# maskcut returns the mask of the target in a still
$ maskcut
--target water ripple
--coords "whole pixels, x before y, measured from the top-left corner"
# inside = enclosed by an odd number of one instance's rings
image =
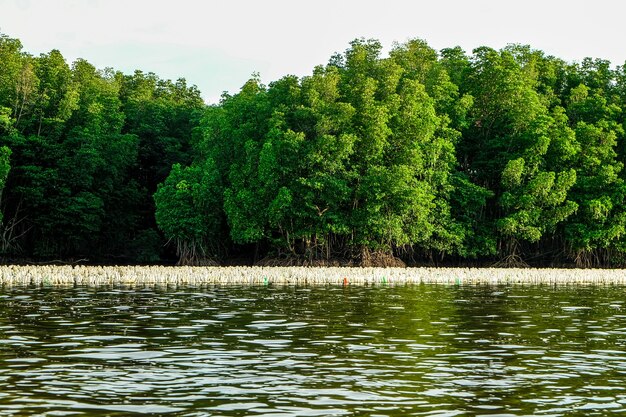
[[[190,416],[340,416],[573,415],[602,415],[626,412],[626,390],[622,384],[626,371],[626,315],[620,314],[624,302],[615,299],[618,288],[584,287],[487,287],[422,285],[402,287],[241,287],[167,288],[11,288],[0,291],[0,415],[79,416],[175,415]]]

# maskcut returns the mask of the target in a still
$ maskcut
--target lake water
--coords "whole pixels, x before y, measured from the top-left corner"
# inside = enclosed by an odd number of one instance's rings
[[[124,289],[120,288],[0,288],[0,416],[122,416],[148,414],[186,416],[352,416],[608,415],[626,412],[626,287],[474,286],[421,285],[396,287],[237,287]]]

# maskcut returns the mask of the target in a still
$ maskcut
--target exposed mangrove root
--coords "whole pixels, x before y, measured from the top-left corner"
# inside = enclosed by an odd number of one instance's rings
[[[517,254],[512,254],[507,256],[492,265],[495,268],[527,268],[530,266]]]
[[[406,264],[399,258],[395,257],[391,254],[384,252],[363,250],[361,254],[360,266],[367,267],[406,267]]]
[[[194,242],[189,242],[181,240],[177,240],[177,254],[179,255],[179,259],[177,263],[178,266],[218,266],[219,264],[217,261],[207,256],[206,252],[201,245]]]
[[[284,258],[268,257],[264,258],[256,262],[254,266],[265,267],[343,267],[351,267],[359,266],[352,260],[337,258],[325,259],[310,259],[303,257],[289,256]]]
[[[363,250],[359,255],[352,258],[314,258],[306,256],[289,255],[282,257],[266,257],[256,262],[254,266],[279,267],[290,267],[294,266],[309,267],[395,267],[399,268],[406,267],[406,264],[400,259],[392,255],[385,252]]]

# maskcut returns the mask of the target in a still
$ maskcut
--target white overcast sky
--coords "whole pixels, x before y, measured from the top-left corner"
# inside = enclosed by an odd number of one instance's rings
[[[324,64],[334,52],[344,52],[350,41],[358,37],[379,39],[387,49],[396,41],[402,42],[410,38],[422,38],[436,49],[459,45],[469,52],[475,47],[483,45],[500,48],[509,43],[523,43],[569,61],[579,61],[588,56],[608,59],[615,65],[626,62],[626,0],[529,0],[519,1],[497,0],[431,0],[427,1],[375,0],[214,0],[0,0],[0,32],[20,39],[26,51],[36,55],[58,48],[70,62],[77,58],[85,58],[99,68],[111,67],[130,74],[136,69],[154,72],[162,78],[173,79],[183,77],[200,88],[207,103],[217,102],[223,91],[236,92],[254,71],[259,73],[266,84],[287,74],[308,75],[316,64]]]

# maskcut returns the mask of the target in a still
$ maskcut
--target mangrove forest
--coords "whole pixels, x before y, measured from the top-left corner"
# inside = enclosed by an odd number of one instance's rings
[[[396,44],[386,53],[378,40],[357,39],[305,77],[289,75],[265,85],[255,73],[235,94],[224,93],[219,104],[205,105],[199,90],[182,79],[173,82],[139,70],[130,75],[111,68],[99,69],[81,58],[70,64],[57,49],[36,57],[25,51],[19,40],[0,34],[0,256],[5,262],[176,263],[190,265],[232,264],[317,265],[559,265],[616,267],[626,265],[626,142],[626,68],[595,57],[571,63],[524,45],[512,44],[500,50],[482,46],[469,53],[457,47],[437,51],[418,39]]]

